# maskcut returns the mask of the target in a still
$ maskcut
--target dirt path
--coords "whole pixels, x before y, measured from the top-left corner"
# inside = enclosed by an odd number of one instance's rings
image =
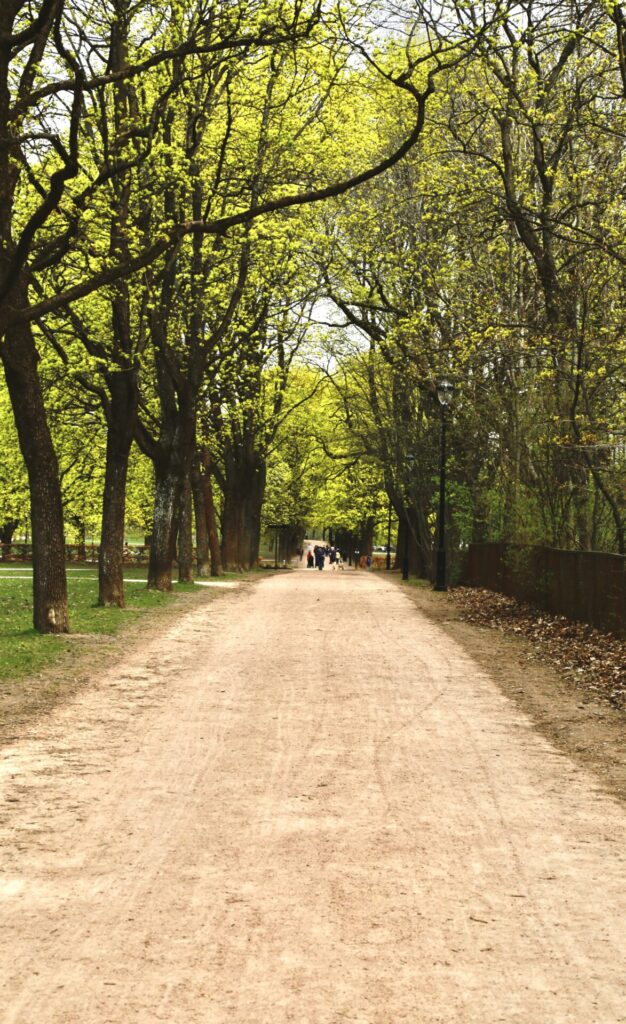
[[[466,654],[417,612],[404,593],[373,574],[303,572],[273,577],[191,613],[151,646],[5,750],[0,785],[2,800],[0,886],[0,1019],[3,1024],[355,1024],[514,1024],[615,1024],[626,1020],[626,811],[596,789],[591,777],[557,754]]]

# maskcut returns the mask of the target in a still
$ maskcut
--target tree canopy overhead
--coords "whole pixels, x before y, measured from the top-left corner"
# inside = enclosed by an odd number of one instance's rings
[[[263,522],[290,517],[294,528],[315,519],[371,541],[390,504],[415,571],[431,571],[440,423],[435,384],[443,373],[457,384],[450,428],[451,544],[496,537],[624,552],[624,140],[626,135],[623,14],[619,5],[571,2],[430,2],[183,0],[159,6],[148,0],[6,0],[0,12],[0,351],[6,374],[3,421],[12,407],[19,449],[6,465],[5,538],[29,506],[35,581],[34,622],[43,632],[68,629],[63,531],[83,532],[100,500],[100,603],[123,604],[122,562],[128,507],[145,509],[147,491],[153,490],[149,585],[169,588],[176,553],[182,578],[191,578],[194,523],[198,572],[255,565]]]

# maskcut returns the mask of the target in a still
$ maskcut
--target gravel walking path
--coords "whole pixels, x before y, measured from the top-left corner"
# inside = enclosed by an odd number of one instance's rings
[[[626,811],[598,790],[594,779],[554,750],[465,653],[417,611],[401,590],[374,573],[302,572],[273,576],[192,611],[162,636],[32,728],[21,741],[4,750],[0,778],[0,1021],[4,1024],[369,1024],[615,1024],[626,1021]]]

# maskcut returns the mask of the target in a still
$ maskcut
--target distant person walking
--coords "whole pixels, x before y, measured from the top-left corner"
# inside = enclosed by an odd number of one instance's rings
[[[323,548],[317,545],[314,550],[315,554],[315,565],[320,571],[323,570],[325,562],[325,552]]]
[[[310,548],[307,553],[307,568],[314,568],[315,562],[314,554]]]

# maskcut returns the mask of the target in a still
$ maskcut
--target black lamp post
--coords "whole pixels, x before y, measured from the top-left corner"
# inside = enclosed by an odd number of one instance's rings
[[[386,570],[389,571],[391,567],[391,529],[392,507],[391,499],[389,499],[387,532],[387,542],[386,565]]]
[[[438,539],[436,555],[436,569],[434,591],[447,591],[446,574],[445,521],[445,485],[446,463],[446,410],[452,400],[455,386],[447,379],[442,379],[437,386],[437,395],[441,408],[440,478],[439,504],[438,521]]]

